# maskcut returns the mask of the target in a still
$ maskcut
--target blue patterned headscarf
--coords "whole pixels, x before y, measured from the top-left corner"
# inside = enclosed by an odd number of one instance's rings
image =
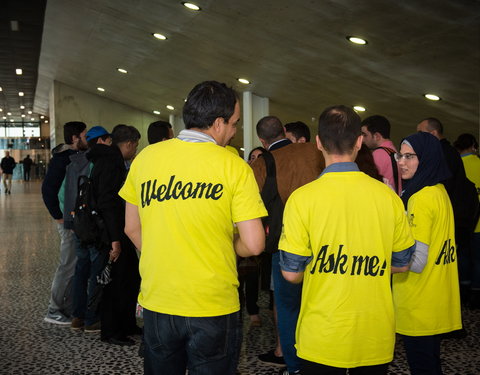
[[[442,147],[440,142],[436,137],[429,133],[425,132],[419,132],[405,138],[402,142],[409,144],[417,155],[419,162],[418,167],[413,177],[407,180],[403,180],[403,190],[401,196],[406,208],[410,197],[417,192],[427,186],[433,186],[449,178],[451,174],[446,163]]]

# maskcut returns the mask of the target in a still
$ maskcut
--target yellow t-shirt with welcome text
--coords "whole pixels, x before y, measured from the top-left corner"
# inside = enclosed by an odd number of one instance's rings
[[[468,155],[462,155],[462,162],[463,162],[467,178],[475,184],[480,199],[480,158],[476,155],[470,154]],[[475,229],[475,233],[480,233],[480,219],[477,224]]]
[[[194,143],[173,139],[148,146],[135,158],[120,194],[126,201],[138,207],[142,230],[142,245],[140,261],[141,287],[138,301],[143,307],[156,312],[174,315],[197,317],[215,316],[229,314],[239,310],[238,285],[235,253],[233,247],[233,223],[261,217],[267,215],[251,168],[239,157],[212,142]]]
[[[425,243],[429,246],[427,264],[421,273],[408,272],[393,275],[393,291],[398,333],[410,336],[424,336],[445,333],[462,328],[457,265],[457,257],[455,248],[454,221],[452,206],[443,184],[438,184],[434,186],[427,186],[411,196],[408,202],[408,217],[415,240]]]
[[[306,360],[330,366],[345,368],[376,365],[390,362],[393,357],[395,337],[395,326],[390,281],[392,252],[399,252],[412,246],[414,242],[409,228],[402,201],[389,187],[361,172],[331,172],[323,175],[317,180],[297,189],[287,201],[284,216],[284,226],[279,246],[281,250],[294,254],[314,257],[305,270],[301,307],[296,332],[297,355]]]

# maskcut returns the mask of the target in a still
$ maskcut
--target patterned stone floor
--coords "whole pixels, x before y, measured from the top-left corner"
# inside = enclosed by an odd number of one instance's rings
[[[133,347],[110,346],[100,341],[98,335],[77,332],[42,322],[48,302],[50,285],[58,257],[58,236],[53,223],[40,198],[40,186],[39,182],[23,183],[15,181],[11,196],[0,195],[0,374],[26,374],[30,375],[57,374],[70,375],[89,374],[138,374],[143,372],[141,359],[137,355],[138,345]],[[469,334],[466,338],[443,340],[442,347],[443,366],[445,375],[480,375],[480,311],[464,311],[465,326]],[[263,327],[250,328],[247,320],[244,324],[244,340],[239,368],[241,375],[267,375],[276,374],[279,368],[258,362],[256,356],[273,348],[274,342],[272,314],[268,309],[267,294],[262,292],[260,302]],[[390,374],[409,374],[401,345],[397,345],[395,358],[390,368]]]

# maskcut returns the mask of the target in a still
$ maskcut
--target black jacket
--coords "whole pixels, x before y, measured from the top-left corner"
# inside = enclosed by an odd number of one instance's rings
[[[96,144],[87,152],[87,157],[94,165],[91,176],[93,183],[94,191],[97,207],[102,218],[104,219],[110,241],[120,241],[124,232],[124,227],[125,223],[124,216],[125,205],[123,200],[118,194],[125,180],[127,172],[123,157],[118,147],[114,145],[110,146],[100,144]]]
[[[56,220],[63,218],[63,214],[60,208],[59,203],[58,194],[61,186],[64,179],[67,165],[70,163],[70,156],[77,152],[71,149],[70,149],[68,145],[61,144],[52,150],[53,156],[50,161],[46,175],[42,184],[42,198],[51,216]]]
[[[16,164],[16,163],[13,157],[9,156],[10,157],[5,157],[1,159],[1,161],[0,166],[4,174],[13,174],[13,169],[15,168]]]
[[[468,240],[458,237],[464,235],[468,236],[474,228],[478,204],[478,197],[475,193],[475,189],[472,183],[467,179],[463,163],[460,155],[456,149],[452,146],[446,138],[440,140],[441,145],[444,153],[445,159],[452,176],[443,182],[451,201],[454,214],[457,241],[464,242]]]

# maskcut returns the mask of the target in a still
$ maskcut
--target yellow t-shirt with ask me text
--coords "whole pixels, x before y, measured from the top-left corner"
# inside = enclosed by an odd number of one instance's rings
[[[455,243],[453,210],[447,193],[442,183],[434,186],[427,186],[411,196],[408,202],[408,216],[414,239],[429,245],[427,264],[421,273],[408,272],[393,275],[393,291],[398,333],[410,336],[424,336],[445,333],[462,328],[456,251]]]
[[[471,154],[467,155],[462,155],[462,162],[463,162],[467,178],[475,184],[480,199],[480,159],[477,155]],[[480,233],[480,219],[477,224],[475,229],[475,233]]]
[[[249,220],[267,215],[251,168],[240,158],[222,147],[210,142],[194,143],[173,139],[146,147],[135,159],[120,194],[127,202],[138,206],[142,230],[142,245],[140,261],[140,273],[142,278],[139,303],[147,309],[166,314],[195,317],[225,315],[239,310],[238,287],[235,253],[233,247],[233,223]]]
[[[395,340],[395,325],[390,282],[392,253],[407,249],[414,244],[401,200],[390,188],[360,172],[330,172],[295,191],[287,202],[284,215],[284,228],[279,245],[280,250],[303,256],[314,256],[305,271],[301,307],[296,332],[297,356],[310,361],[330,366],[345,368],[383,364],[392,360]]]

